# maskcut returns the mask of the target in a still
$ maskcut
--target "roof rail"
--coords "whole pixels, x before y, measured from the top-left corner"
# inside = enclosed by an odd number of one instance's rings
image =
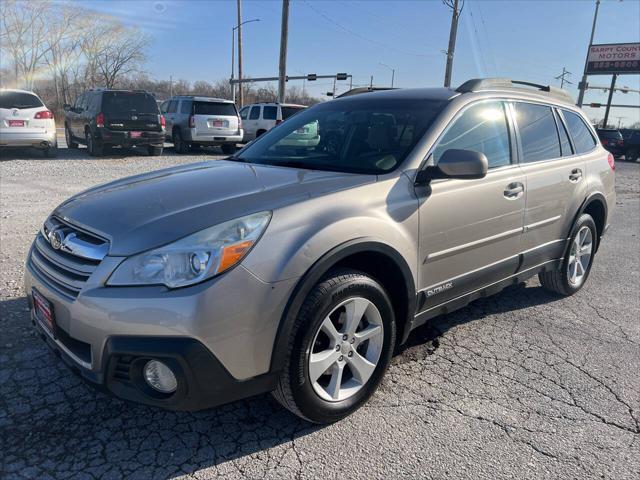
[[[525,81],[514,80],[507,78],[482,78],[478,79],[472,79],[465,82],[456,89],[457,92],[462,93],[476,92],[485,90],[508,89],[517,89],[521,86],[532,87],[553,97],[573,104],[575,103],[570,94],[565,90],[548,85],[543,85]]]

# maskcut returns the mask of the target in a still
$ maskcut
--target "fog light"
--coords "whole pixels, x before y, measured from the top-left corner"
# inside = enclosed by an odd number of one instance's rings
[[[143,371],[144,377],[149,386],[158,391],[164,393],[173,393],[177,388],[177,378],[170,368],[162,362],[155,360],[150,360],[144,367]]]

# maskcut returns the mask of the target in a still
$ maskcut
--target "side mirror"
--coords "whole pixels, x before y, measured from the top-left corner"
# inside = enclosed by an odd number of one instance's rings
[[[70,110],[71,110],[71,105],[69,104],[63,104],[63,110],[66,112]]]
[[[469,150],[453,149],[449,149],[443,153],[438,162],[437,166],[433,166],[427,167],[417,173],[415,183],[418,184],[427,184],[431,179],[444,178],[467,179],[477,179],[485,177],[488,169],[488,161],[486,157],[483,153]]]

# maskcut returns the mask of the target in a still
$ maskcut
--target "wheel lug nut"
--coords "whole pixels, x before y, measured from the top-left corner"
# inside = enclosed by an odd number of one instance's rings
[[[336,345],[335,349],[336,351],[340,351],[340,345]]]
[[[352,344],[356,343],[355,342],[355,337],[351,339],[350,342]]]
[[[348,353],[348,357],[352,357],[353,355],[353,351],[349,351]]]
[[[339,361],[343,361],[343,357],[342,354],[339,358]]]
[[[348,339],[348,335],[346,334],[344,334],[342,338],[346,341]]]

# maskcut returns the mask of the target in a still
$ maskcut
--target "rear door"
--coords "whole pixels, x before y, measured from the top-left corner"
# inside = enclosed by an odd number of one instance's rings
[[[72,109],[71,122],[70,122],[72,131],[74,136],[77,138],[85,139],[84,127],[84,123],[83,119],[85,115],[86,100],[88,93],[82,93],[76,100]]]
[[[139,131],[161,131],[158,106],[154,97],[150,94],[142,92],[116,91],[109,92],[104,92],[102,98],[102,112],[105,117],[105,126],[112,130]]]
[[[420,270],[419,285],[424,303],[422,310],[427,310],[447,301],[514,274],[518,268],[525,202],[525,177],[515,159],[515,139],[504,101],[491,100],[474,103],[460,111],[441,136],[432,151],[429,163],[436,165],[444,152],[451,149],[470,150],[485,153],[489,163],[487,175],[480,179],[435,179],[427,186],[415,187],[419,199],[420,233],[419,248]]]
[[[45,119],[35,119],[36,113],[46,110],[42,101],[35,95],[27,92],[8,91],[4,91],[0,93],[0,135],[9,135],[41,133],[51,123]]]
[[[530,268],[550,260],[562,257],[567,233],[575,214],[586,195],[585,164],[583,157],[575,154],[575,148],[570,140],[563,119],[552,106],[525,102],[512,102],[518,136],[520,164],[526,177],[527,188],[524,221],[524,229],[521,248],[524,254],[522,269]]]
[[[202,101],[194,100],[192,110],[196,132],[196,136],[228,136],[236,134],[239,128],[239,117],[235,104],[228,102],[224,102]]]

